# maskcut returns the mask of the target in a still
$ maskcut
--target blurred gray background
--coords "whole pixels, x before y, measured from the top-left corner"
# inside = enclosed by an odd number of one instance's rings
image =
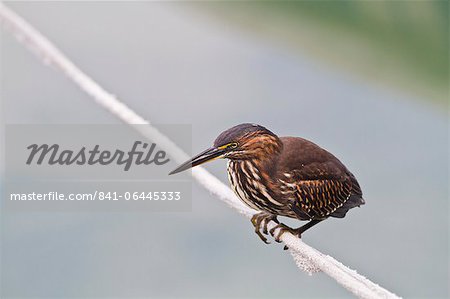
[[[64,51],[81,69],[151,122],[166,124],[192,124],[193,134],[192,152],[197,152],[209,146],[222,130],[242,122],[256,122],[283,136],[301,136],[316,142],[338,156],[358,178],[363,189],[367,205],[350,211],[345,219],[330,219],[304,234],[305,242],[332,256],[395,293],[408,298],[448,298],[449,209],[448,204],[448,7],[447,1],[415,2],[292,2],[255,2],[242,3],[212,2],[171,3],[153,2],[11,2],[7,3]],[[310,276],[298,270],[290,256],[279,244],[264,245],[253,232],[252,224],[194,183],[192,213],[2,213],[2,297],[140,297],[163,298],[314,298],[349,297],[349,293],[323,274]],[[2,116],[5,123],[86,124],[119,122],[59,73],[43,65],[3,29],[1,41]],[[226,182],[225,161],[215,161],[206,168]]]

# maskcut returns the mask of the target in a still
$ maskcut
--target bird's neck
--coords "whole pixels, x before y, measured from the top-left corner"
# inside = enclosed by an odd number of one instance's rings
[[[280,153],[279,152],[269,155],[265,155],[263,159],[261,156],[248,158],[244,159],[235,160],[231,160],[230,163],[235,167],[243,170],[246,175],[254,177],[261,179],[266,182],[271,182],[275,178],[277,170],[277,166]]]
[[[273,176],[274,176],[277,170],[278,161],[280,157],[281,153],[283,149],[283,144],[281,140],[276,136],[270,135],[272,136],[266,136],[262,142],[256,147],[257,149],[247,156],[245,160],[246,162],[251,164],[262,173],[267,174],[269,180]]]
[[[280,154],[281,153],[275,153],[264,159],[253,159],[250,161],[254,166],[255,167],[267,176],[266,179],[268,180],[272,180],[272,179],[275,175],[277,171],[277,167]]]
[[[266,144],[263,148],[263,153],[254,157],[250,159],[252,164],[257,168],[268,175],[268,179],[273,178],[276,173],[277,169],[278,162],[280,158],[281,153],[283,149],[283,145],[281,141],[277,136],[270,143]]]
[[[274,176],[275,178],[279,158],[283,149],[283,143],[276,135],[266,135],[264,137],[260,136],[258,140],[253,141],[252,143],[248,144],[245,152],[230,158],[232,164],[236,167],[244,169],[249,168],[255,170],[255,173],[259,173],[263,176],[265,181],[271,181]]]

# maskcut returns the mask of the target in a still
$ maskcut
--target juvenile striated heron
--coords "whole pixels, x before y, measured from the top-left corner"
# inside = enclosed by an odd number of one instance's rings
[[[288,231],[300,237],[303,232],[325,219],[329,217],[344,218],[349,209],[365,204],[361,189],[353,174],[332,154],[308,140],[297,137],[279,137],[264,127],[256,124],[240,124],[221,133],[215,141],[213,146],[184,163],[169,174],[174,174],[218,158],[225,158],[229,159],[227,170],[230,183],[235,193],[245,204],[260,212],[253,216],[251,220],[259,237],[268,244],[266,236],[269,232],[278,243],[282,234]],[[278,221],[277,216],[281,216],[310,221],[295,230]],[[267,224],[271,219],[278,224],[268,232]]]

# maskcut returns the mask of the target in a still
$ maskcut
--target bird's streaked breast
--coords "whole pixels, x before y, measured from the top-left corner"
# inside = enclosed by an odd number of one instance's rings
[[[245,204],[254,209],[271,213],[280,213],[280,211],[285,210],[285,204],[277,200],[271,193],[265,184],[265,182],[258,168],[253,164],[251,160],[237,161],[229,160],[227,169],[229,181],[234,191]]]

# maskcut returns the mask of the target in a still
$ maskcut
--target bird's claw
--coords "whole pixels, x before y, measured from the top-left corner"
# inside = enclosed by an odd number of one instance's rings
[[[263,234],[268,234],[268,228],[267,226],[270,221],[275,221],[273,222],[279,223],[275,215],[263,212],[259,212],[261,213],[254,214],[251,219],[252,224],[255,228],[255,232],[260,238],[264,243],[269,244],[271,244]],[[261,230],[262,228],[262,232],[261,234]]]
[[[264,235],[257,229],[255,229],[255,232],[265,244],[270,244],[270,243]]]
[[[299,237],[300,239],[301,235],[298,230],[293,229],[282,223],[280,223],[275,226],[269,231],[270,235],[272,235],[277,243],[281,243],[281,237],[285,232],[289,232]],[[287,248],[287,246],[285,246],[285,251]],[[277,229],[279,231],[276,233]]]
[[[282,243],[281,238],[284,233],[288,232],[300,238],[302,233],[305,229],[305,226],[299,227],[301,228],[294,229],[282,223],[277,220],[276,215],[264,212],[259,212],[261,213],[254,214],[251,219],[252,224],[255,228],[255,232],[265,244],[271,244],[263,234],[267,235],[270,234],[274,239],[278,243]],[[277,223],[272,229],[268,230],[268,224],[271,220]],[[284,249],[285,250],[290,249],[285,244]]]

